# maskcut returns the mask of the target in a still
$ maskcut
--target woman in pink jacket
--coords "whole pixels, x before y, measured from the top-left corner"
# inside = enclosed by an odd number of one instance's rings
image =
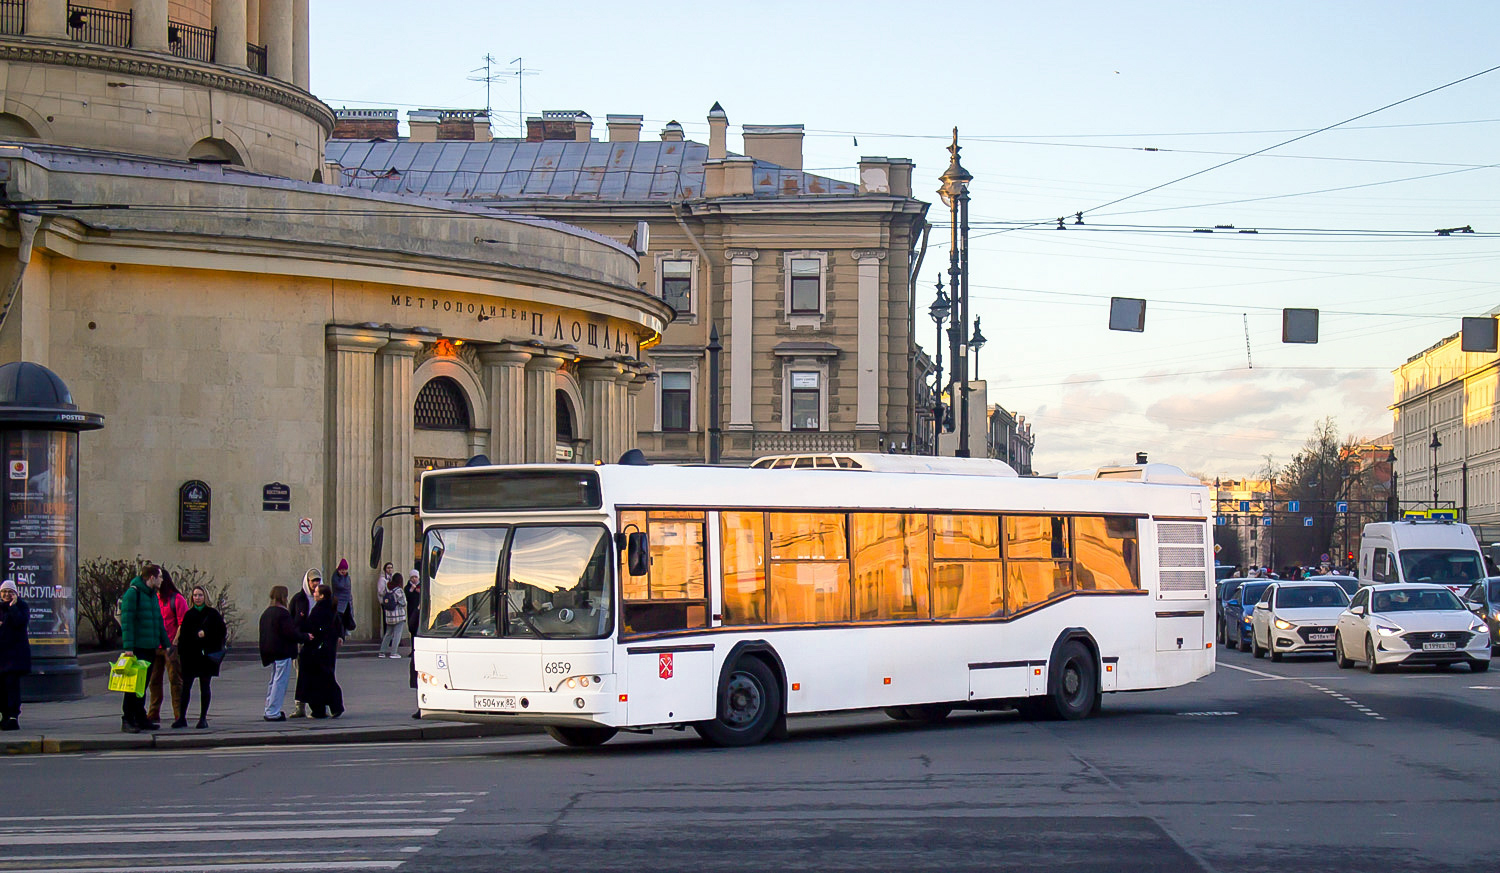
[[[157,656],[152,663],[148,679],[149,693],[148,717],[153,724],[158,723],[163,700],[163,672],[169,684],[174,720],[180,721],[184,718],[183,705],[183,683],[180,660],[176,644],[181,623],[190,608],[187,599],[179,592],[166,569],[162,568],[162,581],[158,594],[160,609],[167,636],[171,643],[170,647],[158,649]]]

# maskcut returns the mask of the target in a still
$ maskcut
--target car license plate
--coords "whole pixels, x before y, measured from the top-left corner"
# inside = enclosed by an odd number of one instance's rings
[[[1308,636],[1309,643],[1317,643],[1334,642],[1335,638],[1335,633],[1313,633]]]
[[[1456,642],[1429,642],[1422,645],[1423,651],[1433,651],[1456,650]]]
[[[511,695],[474,695],[474,709],[481,711],[513,711],[518,709],[517,698]]]

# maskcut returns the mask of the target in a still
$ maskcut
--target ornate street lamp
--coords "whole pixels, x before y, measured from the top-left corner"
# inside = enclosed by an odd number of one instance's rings
[[[706,348],[709,366],[709,412],[707,458],[708,464],[717,464],[721,461],[720,355],[723,349],[716,323],[711,325],[709,342]]]
[[[1398,477],[1396,464],[1397,457],[1392,447],[1386,460],[1390,467],[1391,474],[1390,487],[1390,494],[1388,500],[1388,514],[1389,520],[1398,520],[1400,516],[1400,501],[1398,485]]]
[[[978,351],[986,344],[987,340],[982,333],[980,326],[980,318],[976,316],[974,320],[974,328],[973,333],[968,342],[968,347],[973,353],[973,375],[974,381],[979,381],[979,364]]]
[[[969,370],[967,364],[967,330],[969,311],[968,259],[967,255],[969,184],[974,178],[961,165],[959,157],[958,130],[956,126],[953,131],[953,141],[949,148],[951,159],[950,165],[940,177],[942,184],[937,192],[950,210],[951,237],[950,252],[950,287],[954,293],[952,346],[954,379],[959,385],[959,439],[956,457],[969,457]]]
[[[1432,449],[1433,457],[1432,467],[1433,491],[1433,495],[1432,508],[1437,508],[1439,497],[1438,474],[1438,451],[1442,445],[1435,429],[1432,434],[1432,439],[1428,447]]]
[[[938,446],[939,436],[942,430],[942,408],[943,360],[942,356],[943,338],[943,327],[948,319],[951,309],[950,301],[944,292],[941,275],[937,282],[937,296],[929,308],[929,314],[936,326],[937,334],[935,349],[936,353],[933,398],[933,435],[932,454],[936,456],[940,454]]]

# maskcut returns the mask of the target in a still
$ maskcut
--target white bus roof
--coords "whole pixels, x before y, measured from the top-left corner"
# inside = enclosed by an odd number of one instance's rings
[[[973,475],[1017,477],[1017,473],[1010,465],[997,459],[874,453],[841,452],[837,453],[799,453],[766,456],[755,460],[750,466],[759,469],[828,469],[861,470],[879,472],[923,472]]]

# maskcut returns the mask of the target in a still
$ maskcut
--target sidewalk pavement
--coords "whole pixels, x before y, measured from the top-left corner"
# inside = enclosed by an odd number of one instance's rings
[[[270,669],[261,666],[254,644],[233,648],[221,667],[221,675],[212,680],[212,700],[206,730],[195,729],[198,711],[197,684],[187,712],[189,728],[171,729],[170,693],[165,687],[161,730],[129,734],[121,731],[121,693],[106,691],[108,659],[85,656],[85,700],[23,704],[19,731],[0,734],[0,754],[66,753],[113,750],[178,749],[294,744],[358,743],[483,737],[528,732],[535,729],[506,725],[453,723],[413,719],[416,692],[409,686],[409,660],[405,655],[397,660],[377,658],[375,644],[349,643],[340,651],[336,674],[344,694],[346,711],[339,719],[289,719],[280,723],[263,720]],[[283,709],[290,717],[295,679],[288,689]]]

